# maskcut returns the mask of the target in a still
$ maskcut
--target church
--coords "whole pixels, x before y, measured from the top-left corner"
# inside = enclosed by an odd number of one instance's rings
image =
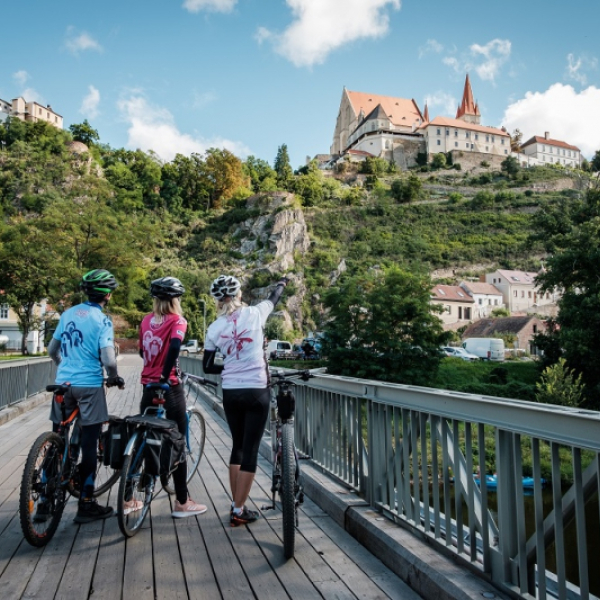
[[[417,155],[425,153],[429,161],[436,153],[452,153],[453,163],[465,163],[467,167],[485,161],[497,166],[511,151],[510,136],[506,130],[482,125],[479,108],[474,98],[469,78],[467,74],[461,103],[454,118],[440,116],[430,119],[427,105],[421,110],[415,100],[350,91],[344,88],[330,152],[334,162],[347,156],[352,160],[363,160],[367,156],[379,157],[394,161],[400,169],[407,169],[417,164]]]

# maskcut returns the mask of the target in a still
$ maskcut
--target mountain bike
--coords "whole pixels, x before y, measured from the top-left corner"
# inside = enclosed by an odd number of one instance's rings
[[[24,537],[34,547],[44,547],[52,538],[60,522],[65,507],[70,495],[79,498],[81,489],[79,474],[81,426],[78,406],[68,416],[63,397],[69,389],[69,384],[48,385],[45,390],[53,393],[53,401],[60,405],[62,422],[58,425],[56,432],[45,432],[38,437],[29,452],[21,480],[19,503],[20,522]],[[104,465],[103,435],[98,440],[97,467],[94,496],[99,496],[109,490],[119,477],[119,471]]]
[[[276,495],[279,496],[282,514],[284,555],[286,559],[292,558],[294,554],[295,542],[295,530],[298,525],[298,507],[304,502],[304,497],[299,460],[299,455],[294,442],[294,428],[295,398],[293,393],[294,379],[299,378],[305,381],[314,376],[309,370],[298,370],[285,373],[271,370],[269,387],[277,389],[276,394],[272,396],[270,408],[270,421],[272,464],[272,483],[271,487],[272,499],[271,505],[263,506],[263,510],[276,509]]]
[[[146,517],[153,498],[159,490],[156,485],[158,478],[167,492],[172,493],[170,479],[172,474],[171,465],[165,470],[163,465],[153,465],[153,447],[157,448],[160,461],[163,461],[164,452],[162,435],[169,430],[177,430],[176,423],[166,418],[164,393],[171,387],[166,383],[151,383],[146,386],[154,391],[153,405],[146,408],[143,414],[128,417],[124,420],[134,429],[124,452],[124,459],[121,471],[117,500],[117,515],[119,527],[125,536],[132,537],[139,531]],[[204,419],[198,410],[191,406],[187,408],[188,422],[185,438],[185,446],[182,450],[184,461],[189,459],[187,481],[189,481],[197,469],[203,453],[205,436],[205,424]],[[204,385],[212,385],[216,387],[218,384],[200,377],[193,376],[195,381]]]

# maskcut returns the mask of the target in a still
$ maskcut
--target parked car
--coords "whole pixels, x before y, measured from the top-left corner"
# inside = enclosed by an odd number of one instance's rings
[[[191,339],[184,344],[181,348],[180,353],[183,356],[187,356],[191,354],[197,354],[202,352],[203,348],[199,342],[199,341],[195,339]]]
[[[464,348],[456,347],[451,347],[447,346],[442,348],[446,355],[453,357],[460,358],[466,361],[477,361],[480,359],[477,355],[467,352]]]
[[[269,340],[267,346],[266,352],[269,359],[290,359],[295,358],[295,354],[291,343],[287,341],[281,340]]]

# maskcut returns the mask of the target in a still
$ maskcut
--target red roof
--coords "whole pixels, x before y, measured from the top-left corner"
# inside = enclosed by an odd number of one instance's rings
[[[562,141],[544,137],[540,136],[534,136],[520,146],[523,148],[534,143],[539,143],[562,148],[577,151],[581,151],[578,147],[568,144]]]

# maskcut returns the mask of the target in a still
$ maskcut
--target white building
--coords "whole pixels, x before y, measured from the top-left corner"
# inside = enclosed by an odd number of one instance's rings
[[[453,285],[444,285],[440,284],[433,287],[431,291],[431,305],[443,306],[443,313],[437,314],[445,326],[460,325],[472,321],[473,317],[474,300],[467,293],[464,289],[459,286]]]
[[[505,308],[502,292],[492,284],[481,282],[468,282],[464,281],[459,284],[474,301],[473,314],[473,320],[489,317],[494,309]]]
[[[559,164],[576,168],[581,167],[581,153],[579,148],[563,141],[551,139],[549,132],[545,132],[544,137],[534,136],[521,145],[521,153],[528,157],[534,157],[538,162],[538,164]]]
[[[60,129],[63,129],[63,117],[54,111],[50,105],[44,106],[34,101],[26,102],[24,98],[20,97],[10,102],[0,99],[0,120],[5,120],[10,116],[28,122],[45,121]]]
[[[505,305],[511,313],[522,312],[536,312],[535,308],[552,305],[556,305],[561,295],[557,292],[541,292],[538,285],[534,281],[538,273],[513,270],[506,270],[500,269],[485,275],[486,282],[496,287],[502,294]]]

